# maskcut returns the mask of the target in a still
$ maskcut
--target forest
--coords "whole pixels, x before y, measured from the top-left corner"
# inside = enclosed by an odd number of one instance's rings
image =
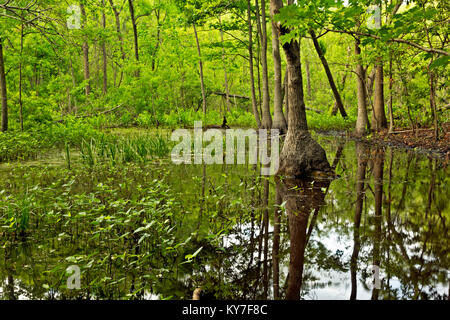
[[[0,163],[0,299],[215,300],[303,300],[358,299],[387,300],[450,299],[449,184],[448,165],[450,157],[449,39],[450,1],[443,0],[23,0],[0,0],[0,88],[1,108]],[[204,161],[180,164],[173,161],[177,132],[195,132],[200,121],[204,138],[209,131],[220,145],[225,132],[256,132],[258,163],[225,163],[225,148],[214,149],[215,164]],[[260,141],[267,141],[279,164],[274,172],[265,175]],[[251,151],[251,136],[230,157]],[[196,151],[212,150],[210,146],[190,140],[186,143]]]

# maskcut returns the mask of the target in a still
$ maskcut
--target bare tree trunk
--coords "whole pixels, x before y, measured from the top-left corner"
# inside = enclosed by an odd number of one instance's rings
[[[288,130],[280,157],[280,167],[277,174],[292,176],[303,176],[311,174],[314,171],[331,171],[324,149],[312,138],[308,130],[305,105],[304,101],[303,86],[300,57],[300,48],[297,40],[291,40],[291,42],[286,42],[283,46],[287,61],[288,69],[288,97],[289,101]],[[271,0],[271,9],[276,15],[283,5],[281,0]],[[291,32],[283,27],[277,26],[281,35]]]
[[[394,127],[393,108],[393,80],[393,72],[392,68],[393,63],[392,58],[392,52],[389,52],[389,99],[389,103],[388,107],[389,111],[389,133],[391,133],[394,131]]]
[[[24,25],[22,21],[21,25],[21,29],[20,48],[20,53],[19,74],[19,115],[21,131],[25,130],[24,129],[23,124],[23,111],[22,90],[22,65],[23,53],[24,33]]]
[[[220,28],[220,32],[222,48],[222,59],[224,74],[224,80],[226,97],[227,109],[228,112],[231,112],[230,106],[230,102],[229,95],[230,95],[229,91],[227,75],[226,64],[225,55],[225,51],[223,46],[224,42],[223,38],[222,21],[220,16],[219,15]]]
[[[85,91],[86,96],[88,96],[89,95],[91,91],[90,80],[89,57],[89,49],[88,38],[85,34],[84,38],[83,47],[83,52],[84,72],[84,78],[86,82]],[[83,4],[80,4],[81,12],[82,15],[84,20],[83,25],[83,29],[86,24],[87,26],[87,21],[86,12]]]
[[[247,21],[248,25],[249,43],[248,47],[249,55],[249,61],[251,93],[252,103],[252,107],[256,123],[258,128],[262,127],[261,126],[260,115],[258,109],[256,97],[255,86],[254,76],[253,63],[253,45],[252,38],[253,34],[251,20],[251,7],[250,0],[247,0]]]
[[[138,37],[137,28],[134,11],[133,0],[128,0],[129,7],[131,20],[132,24],[134,39],[134,44],[135,58],[137,63],[139,63],[139,54]],[[138,77],[140,76],[140,70],[138,65],[137,68],[135,72],[135,76]]]
[[[199,60],[200,79],[201,83],[202,99],[203,113],[206,114],[206,107],[207,109],[206,100],[206,95],[204,83],[203,70],[203,65],[201,53],[200,45],[196,28],[195,22],[193,22],[194,33],[195,35]]]
[[[6,82],[5,69],[3,53],[3,39],[0,35],[0,83],[1,103],[1,107],[2,119],[1,130],[2,132],[6,132],[8,128],[8,119],[7,96],[7,86]]]
[[[438,139],[439,134],[438,127],[438,118],[436,104],[436,90],[435,88],[436,84],[435,75],[433,71],[430,68],[431,62],[429,66],[428,64],[428,70],[430,89],[430,104],[433,117],[434,133],[434,138],[436,142]]]
[[[282,92],[282,81],[281,60],[278,31],[275,23],[273,20],[273,14],[272,7],[270,11],[272,19],[271,25],[272,27],[272,49],[274,64],[274,114],[272,127],[275,129],[279,129],[281,134],[287,132],[287,125],[286,120],[283,113],[282,107],[283,103]]]
[[[314,30],[311,29],[309,32],[313,41],[314,46],[317,53],[321,61],[328,79],[329,84],[333,93],[337,107],[341,113],[342,117],[346,118],[347,114],[344,108],[341,97],[338,91],[336,86],[330,69],[328,63],[320,46]]]
[[[372,116],[373,114],[373,126],[378,133],[382,128],[387,128],[387,121],[384,106],[384,79],[383,66],[383,62],[381,57],[379,57],[375,66],[375,78],[374,101],[374,106]]]
[[[347,74],[347,72],[350,67],[349,60],[350,62],[351,54],[351,49],[349,45],[347,48],[347,54],[348,60],[346,65],[345,68],[344,74],[342,78],[341,85],[339,89],[342,93],[345,88],[346,80],[348,72]],[[338,110],[337,104],[335,101],[335,103],[332,110],[332,115],[335,116]]]
[[[361,56],[360,41],[358,37],[355,41],[355,53],[357,57],[357,65],[355,70],[357,82],[357,89],[358,105],[357,118],[355,130],[355,134],[358,136],[362,136],[367,133],[366,129],[368,126],[367,103],[365,81],[365,71],[362,65],[361,59],[360,54]]]
[[[124,46],[124,42],[123,37],[121,31],[120,16],[121,8],[119,12],[112,1],[114,0],[109,0],[109,2],[114,14],[116,27],[117,36],[119,41],[121,54],[122,62],[122,64],[126,63],[125,62],[126,54],[125,56]],[[123,69],[120,71],[120,76],[119,81],[117,85],[119,88],[123,78]],[[115,80],[116,78],[116,70],[115,72]],[[116,84],[116,79],[114,82],[115,86]]]
[[[270,100],[268,80],[267,55],[267,38],[266,23],[265,4],[265,0],[261,0],[261,17],[259,11],[259,1],[255,0],[255,5],[257,22],[258,32],[260,38],[261,44],[261,52],[262,74],[263,89],[262,96],[263,94],[262,119],[262,128],[270,129],[272,126],[272,120],[270,110]]]
[[[102,39],[102,49],[103,77],[103,86],[102,91],[104,95],[107,93],[107,85],[108,81],[107,72],[107,59],[106,46],[105,39]],[[104,10],[102,12],[102,25],[103,29],[106,29],[106,19]],[[105,8],[105,0],[102,0],[102,4],[103,8]]]

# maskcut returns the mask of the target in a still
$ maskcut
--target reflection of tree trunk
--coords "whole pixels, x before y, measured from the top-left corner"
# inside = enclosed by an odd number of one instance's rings
[[[263,212],[263,223],[264,229],[263,227],[264,241],[264,251],[263,272],[263,299],[267,300],[268,294],[269,283],[268,270],[268,236],[269,216],[268,207],[269,185],[269,180],[264,178],[264,186],[263,201],[262,205],[264,209]]]
[[[384,151],[381,149],[377,149],[375,152],[374,169],[373,167],[374,179],[375,208],[374,227],[374,236],[373,259],[373,265],[379,267],[380,267],[380,255],[381,235],[382,213],[383,186],[383,178],[384,156]],[[374,287],[372,294],[372,300],[378,300],[379,294],[380,289]]]
[[[388,225],[392,224],[391,223],[391,205],[392,201],[391,192],[392,172],[393,158],[393,152],[391,148],[389,165],[388,180],[388,197],[386,213],[386,218],[388,222]],[[389,228],[387,229],[389,229],[387,237],[388,248],[387,249],[387,257],[386,266],[390,261],[390,248],[392,241],[391,232]],[[390,275],[389,268],[387,268],[387,282],[386,286],[388,290],[388,299],[392,298],[391,297],[390,282]]]
[[[276,197],[274,215],[274,222],[273,220],[274,225],[273,238],[272,253],[273,275],[273,285],[274,299],[276,300],[280,298],[279,287],[279,255],[280,233],[280,217],[281,211],[280,207],[283,201],[280,193],[277,187],[276,193]]]
[[[307,236],[307,226],[310,213],[314,210],[318,210],[324,202],[325,193],[321,190],[328,187],[331,181],[327,180],[319,180],[312,182],[312,180],[288,179],[281,180],[276,177],[276,183],[277,189],[286,205],[286,210],[289,220],[290,242],[290,253],[289,272],[287,282],[286,299],[291,300],[296,300],[300,299],[300,293],[303,277],[304,256]]]
[[[354,245],[350,263],[351,277],[351,291],[350,300],[355,300],[357,296],[357,262],[359,254],[360,246],[360,231],[359,231],[364,199],[365,193],[364,195],[365,176],[367,165],[367,151],[365,146],[363,143],[357,142],[356,145],[357,164],[356,187],[356,192],[357,198],[356,200],[353,233]]]

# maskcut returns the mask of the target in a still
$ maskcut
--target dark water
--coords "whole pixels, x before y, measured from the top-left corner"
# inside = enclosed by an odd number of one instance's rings
[[[2,168],[2,198],[0,212],[2,227],[0,258],[0,297],[4,299],[34,299],[99,298],[190,299],[194,289],[201,286],[210,297],[223,299],[449,299],[449,254],[448,225],[450,216],[449,203],[448,170],[439,159],[404,150],[374,147],[334,137],[320,136],[319,140],[340,178],[332,180],[318,179],[309,181],[260,177],[259,170],[250,165],[230,166],[174,165],[167,162],[145,166],[140,165],[92,172],[67,172],[63,163],[44,169],[39,163],[30,167]],[[81,269],[81,289],[67,290],[65,269],[70,265],[79,265]],[[10,219],[17,210],[30,213],[29,221],[17,220],[27,226],[26,230],[11,232]],[[138,226],[146,226],[145,236],[139,237],[142,233]]]

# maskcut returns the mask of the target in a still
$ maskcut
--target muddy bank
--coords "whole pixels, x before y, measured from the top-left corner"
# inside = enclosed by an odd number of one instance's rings
[[[344,137],[354,140],[363,142],[377,146],[387,146],[399,148],[413,149],[419,152],[445,159],[445,163],[450,160],[450,123],[445,123],[443,126],[443,132],[441,131],[439,140],[435,141],[432,128],[420,128],[415,133],[410,129],[396,129],[394,133],[389,134],[387,129],[376,134],[374,133],[363,138],[355,136],[352,131],[315,131],[320,134]]]

